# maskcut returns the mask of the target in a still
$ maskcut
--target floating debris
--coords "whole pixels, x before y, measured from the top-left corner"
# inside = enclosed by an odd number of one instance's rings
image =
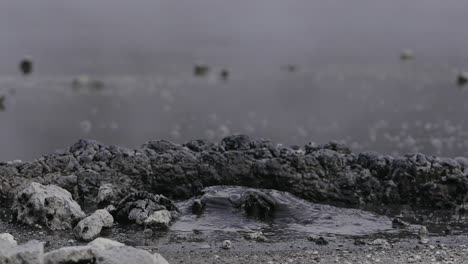
[[[222,69],[220,72],[220,77],[222,80],[226,80],[228,79],[230,74],[228,70],[226,69]]]
[[[400,55],[400,59],[403,61],[413,60],[414,58],[414,54],[412,50],[410,49],[406,49],[402,51]]]
[[[290,65],[286,65],[282,67],[282,70],[286,71],[290,73],[296,72],[298,69],[299,68],[295,65],[289,64]]]
[[[32,73],[33,69],[33,64],[32,59],[28,56],[26,56],[26,57],[22,59],[19,65],[20,71],[21,71],[23,75],[28,75]]]
[[[296,72],[297,70],[297,66],[293,65],[288,65],[287,68],[288,71],[292,73],[292,72]]]
[[[81,75],[72,80],[72,87],[75,89],[87,88],[91,89],[98,90],[102,89],[104,87],[104,83],[103,82],[98,80],[92,79],[87,75]]]
[[[91,131],[92,127],[92,125],[91,121],[87,120],[84,120],[80,122],[80,127],[83,133],[87,134]]]
[[[5,109],[5,97],[6,99],[5,95],[1,95],[0,98],[0,111],[4,111]]]
[[[468,71],[464,71],[466,72],[460,72],[458,76],[457,81],[458,85],[463,86],[467,84],[468,82]]]
[[[210,69],[211,68],[207,65],[203,64],[197,64],[194,66],[194,70],[193,74],[196,76],[201,77],[205,76],[209,73]]]

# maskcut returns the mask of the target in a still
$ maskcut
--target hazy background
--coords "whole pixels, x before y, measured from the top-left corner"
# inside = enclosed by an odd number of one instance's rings
[[[196,138],[215,140],[232,133],[243,133],[288,144],[304,144],[310,141],[322,143],[332,140],[341,140],[351,145],[356,151],[373,150],[391,154],[414,152],[449,156],[468,155],[468,92],[455,84],[459,70],[468,70],[468,0],[396,0],[390,1],[368,0],[240,0],[234,1],[212,0],[134,0],[0,0],[0,95],[5,96],[4,109],[0,114],[0,160],[31,159],[70,145],[79,138],[96,139],[105,143],[135,147],[149,140],[164,139],[180,142]],[[25,78],[18,73],[18,61],[25,55],[31,55],[35,63],[35,73]],[[82,74],[103,83],[102,89],[85,86],[73,90],[72,81]],[[192,75],[193,64],[203,62],[212,67],[211,75],[198,79]],[[400,51],[408,48],[414,50],[415,60],[404,62],[399,60]],[[230,69],[230,79],[221,81],[218,75],[222,68]],[[296,65],[298,70],[292,73],[284,69],[288,65]]]

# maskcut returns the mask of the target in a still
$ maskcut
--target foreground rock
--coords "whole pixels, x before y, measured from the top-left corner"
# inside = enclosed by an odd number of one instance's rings
[[[38,241],[34,240],[22,245],[15,245],[17,244],[10,241],[0,240],[0,263],[23,264],[35,264],[43,262],[43,243]]]
[[[34,225],[40,225],[45,226],[53,230],[71,229],[78,221],[85,217],[85,215],[78,204],[73,199],[71,194],[67,191],[55,185],[43,185],[39,183],[33,182],[28,184],[18,192],[14,199],[12,210],[17,221],[23,223],[33,226]]]
[[[114,222],[112,215],[106,210],[100,209],[95,212],[91,215],[87,217],[80,221],[74,229],[74,233],[77,238],[84,241],[90,241],[98,237],[102,229],[106,227],[108,228],[112,226]]]
[[[308,144],[301,150],[276,145],[269,141],[254,139],[241,135],[225,137],[219,144],[198,140],[179,145],[166,141],[151,141],[136,150],[104,145],[94,141],[81,140],[69,148],[28,163],[0,163],[0,196],[7,204],[15,188],[24,180],[39,180],[51,174],[58,174],[64,176],[75,174],[77,179],[77,194],[81,200],[95,203],[101,186],[108,183],[113,185],[113,192],[118,200],[129,194],[145,191],[164,195],[169,198],[187,198],[198,195],[206,187],[217,185],[236,185],[254,188],[272,189],[286,191],[312,202],[333,202],[339,204],[355,206],[378,205],[384,204],[393,205],[406,204],[419,207],[436,208],[453,208],[463,203],[468,189],[468,169],[466,165],[453,159],[423,155],[418,153],[395,157],[382,155],[372,152],[354,153],[345,145],[335,142],[322,145]],[[157,209],[142,213],[147,217],[136,217],[141,223]]]
[[[100,238],[90,242],[87,246],[65,247],[44,254],[44,243],[34,240],[19,246],[9,241],[0,239],[0,263],[21,264],[67,264],[71,263],[118,264],[123,263],[160,264],[169,264],[159,253],[152,254],[147,251],[130,247],[118,242],[108,239]]]
[[[130,247],[115,241],[99,238],[90,243],[86,246],[66,247],[55,250],[44,255],[44,264],[86,263],[103,263],[110,264],[131,263],[154,264],[167,264],[168,262],[159,254],[152,254],[147,251]]]

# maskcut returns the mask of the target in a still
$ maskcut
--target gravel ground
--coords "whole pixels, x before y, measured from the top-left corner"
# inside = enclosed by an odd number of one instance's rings
[[[153,253],[160,253],[171,263],[228,263],[232,264],[243,263],[281,264],[286,263],[418,263],[468,263],[468,238],[466,234],[458,235],[430,236],[428,244],[421,244],[415,233],[401,234],[378,234],[364,237],[334,236],[325,236],[326,245],[320,245],[307,238],[297,238],[275,239],[274,234],[267,236],[268,242],[260,242],[246,239],[240,232],[216,232],[212,233],[198,232],[184,232],[162,231],[154,234],[151,238],[141,230],[133,226],[123,227],[116,226],[101,235],[105,237],[122,242],[128,245],[147,250]],[[50,251],[57,248],[85,244],[75,240],[72,233],[67,231],[51,231],[33,228],[0,221],[0,233],[9,232],[21,243],[34,239],[46,242],[45,251]],[[232,247],[228,249],[222,248],[222,242],[227,239],[231,241]]]
[[[432,237],[429,243],[425,245],[419,244],[417,239],[404,239],[392,242],[387,245],[355,245],[354,239],[334,238],[328,245],[320,246],[306,240],[298,240],[276,243],[259,243],[233,242],[233,247],[228,250],[220,248],[219,243],[215,243],[209,248],[204,244],[196,243],[170,244],[161,246],[159,250],[167,259],[171,263],[266,263],[270,264],[276,263],[280,264],[287,263],[392,263],[468,263],[467,247],[468,241],[467,236],[452,236],[448,237]]]

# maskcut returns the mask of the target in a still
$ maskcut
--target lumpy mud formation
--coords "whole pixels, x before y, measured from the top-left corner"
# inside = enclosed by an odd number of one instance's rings
[[[180,145],[165,141],[151,141],[134,150],[113,146],[106,146],[95,141],[81,140],[66,149],[40,158],[31,162],[8,162],[0,164],[0,193],[5,205],[11,202],[16,188],[25,182],[30,181],[57,185],[69,191],[78,202],[85,205],[95,204],[100,188],[112,183],[114,203],[130,194],[142,191],[165,196],[172,199],[184,199],[199,195],[205,187],[220,185],[230,185],[286,191],[311,202],[330,203],[354,206],[379,205],[408,205],[425,208],[455,208],[465,202],[467,190],[468,160],[463,158],[454,159],[414,154],[397,157],[381,155],[372,152],[354,153],[345,145],[334,142],[322,145],[309,144],[303,148],[279,146],[267,140],[253,139],[241,134],[224,138],[220,144],[196,140]]]

